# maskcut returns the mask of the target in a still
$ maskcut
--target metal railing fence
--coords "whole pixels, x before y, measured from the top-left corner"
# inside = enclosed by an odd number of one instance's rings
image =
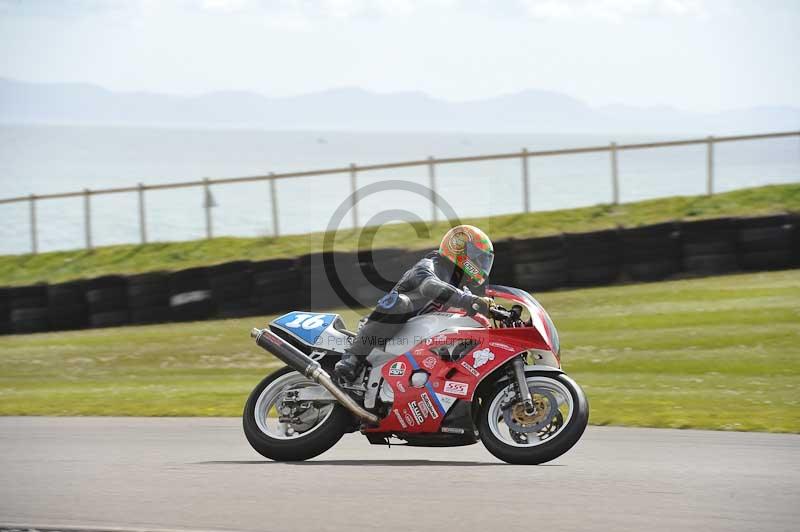
[[[682,140],[621,144],[613,142],[607,145],[572,148],[531,151],[525,148],[517,152],[470,156],[440,158],[428,157],[427,159],[365,165],[352,164],[342,167],[241,177],[210,179],[148,185],[140,183],[135,186],[121,187],[24,196],[0,199],[0,204],[29,202],[31,253],[38,253],[38,235],[36,203],[43,200],[83,197],[85,244],[86,249],[92,249],[91,196],[107,194],[136,193],[138,197],[138,212],[141,243],[147,243],[147,230],[145,192],[150,191],[196,187],[203,187],[206,199],[204,207],[205,211],[206,238],[213,238],[213,223],[210,187],[216,185],[269,181],[273,235],[279,237],[278,202],[276,181],[282,179],[348,174],[350,178],[350,188],[353,201],[351,210],[353,227],[359,227],[357,204],[357,176],[359,172],[417,167],[427,167],[432,206],[431,221],[437,221],[438,211],[436,200],[436,167],[440,165],[512,159],[521,159],[521,186],[524,212],[530,212],[530,174],[527,160],[532,157],[556,156],[606,152],[610,153],[611,203],[619,204],[620,193],[618,165],[618,151],[697,145],[706,144],[706,194],[710,196],[714,191],[714,145],[718,143],[800,136],[800,130],[772,133],[698,138]]]

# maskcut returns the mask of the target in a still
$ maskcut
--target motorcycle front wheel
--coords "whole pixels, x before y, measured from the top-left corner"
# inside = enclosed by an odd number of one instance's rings
[[[482,402],[479,420],[480,437],[487,450],[499,459],[511,464],[532,465],[548,462],[567,452],[580,438],[588,424],[589,406],[584,393],[575,381],[563,374],[552,375],[543,373],[528,372],[526,378],[536,409],[532,414],[526,412],[513,383],[506,381],[500,383]]]
[[[300,461],[309,459],[325,452],[338,442],[353,424],[352,416],[345,408],[338,404],[330,403],[310,406],[295,416],[292,422],[281,421],[281,411],[285,406],[282,402],[288,391],[304,387],[318,385],[291,368],[285,367],[271,374],[261,381],[251,393],[246,403],[243,414],[243,429],[249,444],[262,456],[277,461]]]

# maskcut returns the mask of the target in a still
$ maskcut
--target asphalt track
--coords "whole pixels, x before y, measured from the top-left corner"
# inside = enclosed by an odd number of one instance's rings
[[[564,531],[796,530],[800,512],[800,436],[722,432],[590,427],[574,450],[549,465],[525,467],[502,465],[479,445],[447,449],[371,446],[359,435],[346,436],[335,449],[308,463],[283,464],[266,461],[248,447],[237,419],[183,418],[0,418],[0,527],[23,526],[107,530],[183,530],[322,531],[372,530],[382,532],[409,530],[509,531],[513,530]]]

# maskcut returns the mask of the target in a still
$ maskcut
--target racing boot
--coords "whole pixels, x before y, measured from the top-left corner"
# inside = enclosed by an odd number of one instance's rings
[[[349,383],[353,383],[355,380],[361,368],[362,364],[361,357],[347,350],[342,356],[340,361],[335,364],[334,371],[337,377]]]

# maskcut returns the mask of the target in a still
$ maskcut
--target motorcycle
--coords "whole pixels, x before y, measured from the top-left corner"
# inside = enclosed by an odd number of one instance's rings
[[[263,379],[250,394],[243,412],[243,429],[250,444],[260,454],[275,461],[299,461],[313,458],[334,446],[345,433],[360,431],[371,444],[390,444],[393,438],[414,446],[463,446],[481,442],[496,458],[512,464],[542,464],[562,455],[578,442],[587,424],[589,412],[588,400],[579,385],[562,371],[558,334],[551,319],[540,303],[524,290],[489,284],[485,294],[494,300],[487,317],[480,314],[469,315],[459,308],[413,316],[383,348],[371,350],[360,376],[352,383],[338,383],[331,378],[333,367],[355,336],[337,314],[292,311],[274,320],[267,329],[252,329],[251,334],[258,345],[288,365]]]

